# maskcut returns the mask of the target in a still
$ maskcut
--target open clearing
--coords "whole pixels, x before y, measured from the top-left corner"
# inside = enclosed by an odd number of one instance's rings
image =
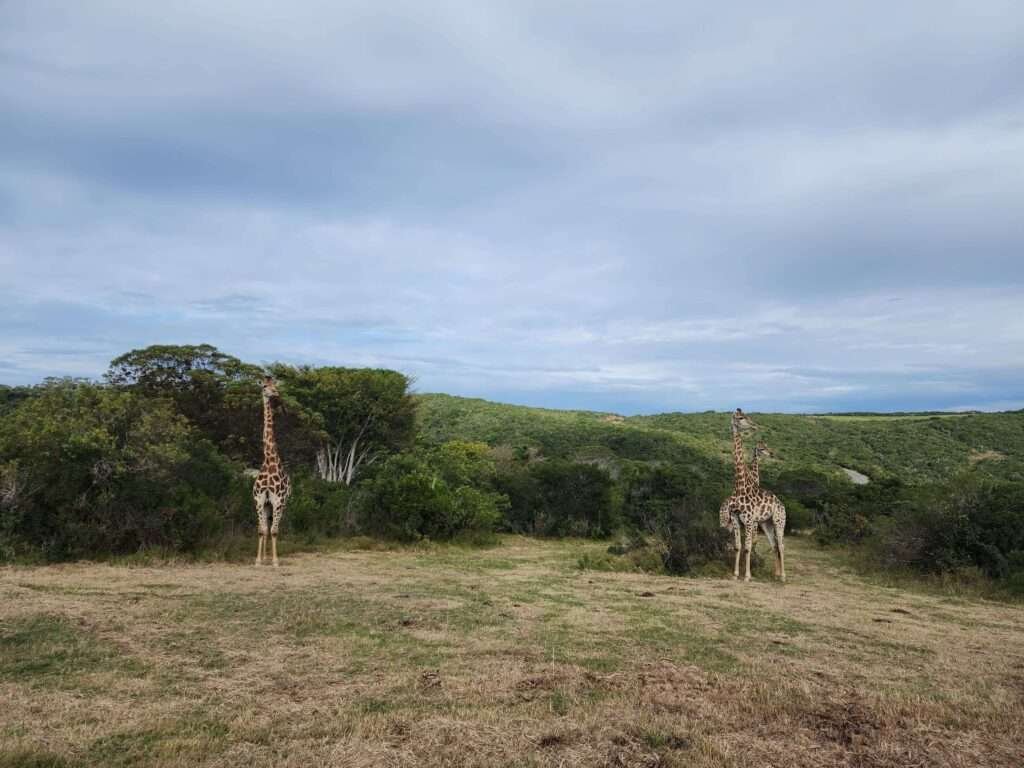
[[[824,551],[795,537],[787,547],[788,585],[582,571],[575,566],[581,553],[603,551],[605,544],[508,539],[499,548],[353,551],[287,556],[279,570],[236,564],[131,567],[94,564],[0,569],[0,766],[327,766],[674,766],[911,766],[1020,766],[1024,755],[1024,608],[910,592],[879,586],[838,568]]]

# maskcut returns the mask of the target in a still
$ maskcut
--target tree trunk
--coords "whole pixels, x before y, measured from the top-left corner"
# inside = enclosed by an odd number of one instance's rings
[[[371,452],[372,446],[366,446],[359,452],[360,441],[371,421],[368,417],[360,430],[346,450],[342,440],[335,444],[328,443],[322,446],[316,455],[316,471],[319,477],[329,482],[341,482],[348,486],[353,483],[360,468],[372,464],[380,454]]]

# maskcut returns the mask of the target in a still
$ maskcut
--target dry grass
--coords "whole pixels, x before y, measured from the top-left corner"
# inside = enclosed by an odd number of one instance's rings
[[[968,457],[969,464],[974,465],[983,461],[1002,461],[1006,458],[1005,454],[998,451],[992,450],[978,451],[980,450],[972,450]]]
[[[289,558],[279,570],[225,564],[131,568],[91,564],[0,570],[0,766],[177,765],[226,766],[769,766],[1018,766],[1024,753],[1024,609],[882,588],[840,569],[810,543],[794,539],[787,552],[788,585],[579,571],[576,559],[602,545],[510,539],[497,549],[324,553]]]

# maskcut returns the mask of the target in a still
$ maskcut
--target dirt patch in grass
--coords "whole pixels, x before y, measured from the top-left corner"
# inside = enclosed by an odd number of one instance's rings
[[[983,461],[1001,461],[1006,458],[1005,454],[994,450],[986,450],[984,451],[972,450],[968,456],[968,460],[971,466]]]

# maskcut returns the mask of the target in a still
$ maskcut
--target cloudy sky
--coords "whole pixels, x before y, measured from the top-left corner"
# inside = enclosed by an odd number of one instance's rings
[[[728,3],[657,1],[281,2],[180,0],[176,2],[3,0],[0,9],[0,383],[32,383],[50,375],[99,376],[113,355],[153,343],[210,343],[248,360],[394,367],[415,376],[418,388],[529,404],[634,412],[733,408],[797,411],[1024,407],[1024,3],[1006,2]]]

